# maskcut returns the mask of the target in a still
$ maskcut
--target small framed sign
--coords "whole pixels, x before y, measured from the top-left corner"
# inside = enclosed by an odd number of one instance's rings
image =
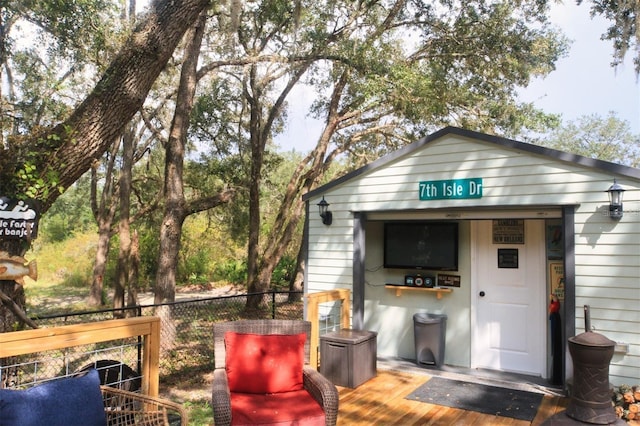
[[[457,275],[439,274],[438,273],[437,281],[437,285],[440,287],[460,287],[461,279],[461,277]]]
[[[549,262],[550,273],[549,278],[551,286],[551,294],[557,297],[561,301],[563,301],[565,297],[564,272],[564,266],[563,262],[555,261],[557,262]]]
[[[498,268],[503,268],[518,269],[518,249],[498,249]]]

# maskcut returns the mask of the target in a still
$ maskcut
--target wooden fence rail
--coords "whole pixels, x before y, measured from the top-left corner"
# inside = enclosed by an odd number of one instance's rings
[[[316,368],[319,366],[319,358],[318,354],[319,350],[319,304],[335,301],[341,301],[341,311],[340,320],[341,328],[350,328],[350,290],[346,289],[337,289],[333,290],[306,294],[307,302],[307,320],[312,323],[310,343],[311,344],[310,365]]]
[[[158,396],[159,388],[160,325],[160,319],[156,317],[135,317],[137,318],[118,319],[82,324],[19,331],[0,334],[0,358],[4,358],[21,355],[33,354],[50,350],[56,350],[134,337],[142,337],[143,352],[142,357],[142,393],[152,396]]]

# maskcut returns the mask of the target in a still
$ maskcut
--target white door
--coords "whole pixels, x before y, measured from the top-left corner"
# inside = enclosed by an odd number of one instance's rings
[[[545,302],[546,288],[544,237],[544,220],[524,220],[524,244],[493,243],[493,220],[472,221],[472,328],[472,367],[522,373],[545,377],[546,329],[547,319]]]

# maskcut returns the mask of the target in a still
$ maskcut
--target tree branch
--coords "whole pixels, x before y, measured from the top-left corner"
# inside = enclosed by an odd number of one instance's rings
[[[10,310],[14,315],[26,324],[35,329],[39,328],[37,324],[27,316],[25,312],[8,296],[0,289],[0,300],[4,306]]]

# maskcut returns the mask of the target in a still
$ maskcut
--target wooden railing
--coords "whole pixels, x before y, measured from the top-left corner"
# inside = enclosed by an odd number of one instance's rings
[[[159,388],[160,325],[160,319],[156,317],[138,317],[134,318],[110,320],[90,323],[12,332],[0,334],[0,359],[20,355],[33,354],[50,350],[56,350],[134,337],[142,337],[142,345],[143,349],[142,358],[142,393],[152,396],[158,396]]]
[[[335,301],[341,301],[341,309],[340,322],[341,328],[350,328],[350,290],[346,289],[337,289],[328,291],[307,294],[307,321],[310,321],[312,325],[311,329],[310,350],[310,365],[318,368],[319,328],[319,304]]]

